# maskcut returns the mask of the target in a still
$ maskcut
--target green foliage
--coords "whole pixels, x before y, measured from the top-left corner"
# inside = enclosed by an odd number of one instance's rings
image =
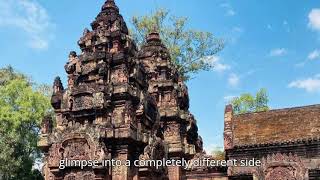
[[[10,67],[0,69],[1,78],[0,79],[1,83],[0,88],[0,160],[1,163],[0,168],[0,178],[9,180],[14,179],[24,180],[25,179],[39,179],[39,172],[32,169],[32,167],[36,159],[41,155],[37,148],[37,144],[40,124],[43,117],[52,110],[51,109],[49,98],[41,93],[35,90],[29,80],[22,74],[16,72]]]
[[[4,85],[9,81],[13,80],[14,79],[23,79],[27,80],[27,77],[24,75],[20,73],[13,71],[15,70],[11,67],[13,66],[7,66],[7,67],[0,69],[0,86]]]
[[[199,31],[191,29],[187,29],[187,23],[188,19],[184,17],[177,17],[170,15],[169,11],[164,9],[157,9],[156,12],[146,16],[136,17],[135,15],[132,19],[133,28],[131,31],[132,35],[135,40],[140,46],[144,43],[146,35],[151,32],[157,30],[155,31],[159,32],[164,43],[168,48],[171,55],[172,61],[176,66],[178,70],[184,79],[184,80],[188,80],[194,74],[202,70],[209,70],[213,67],[212,62],[208,61],[206,57],[211,56],[222,50],[224,46],[224,42],[220,39],[214,37],[212,33]]]
[[[211,153],[211,154],[215,160],[225,160],[225,153],[222,148],[215,148]]]
[[[243,94],[239,97],[234,98],[231,102],[232,106],[233,104],[233,109],[235,114],[240,114],[254,112],[258,112],[265,111],[269,110],[268,102],[269,100],[266,89],[260,89],[256,94],[255,96],[252,95],[248,93],[245,93]]]

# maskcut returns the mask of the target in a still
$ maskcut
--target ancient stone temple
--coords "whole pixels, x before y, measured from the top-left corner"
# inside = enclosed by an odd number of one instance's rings
[[[171,63],[169,52],[166,47],[162,44],[158,33],[153,32],[147,36],[146,43],[141,49],[138,54],[138,60],[144,65],[146,72],[148,84],[148,91],[151,96],[155,98],[160,116],[160,123],[163,134],[164,141],[168,146],[168,158],[173,159],[179,159],[183,158],[190,159],[197,153],[201,153],[203,150],[201,137],[198,136],[196,122],[192,114],[188,111],[189,105],[189,100],[187,88],[180,78],[177,72]],[[178,177],[184,176],[181,167],[172,167],[168,169],[170,179],[179,179]]]
[[[258,166],[245,166],[229,167],[228,171],[228,175],[230,179],[283,180],[309,180],[320,179],[320,105],[274,110],[256,113],[250,113],[239,115],[233,115],[232,106],[228,105],[225,111],[225,119],[224,140],[227,159],[243,160],[248,159],[252,160],[254,158],[260,160],[261,164]]]
[[[83,35],[78,42],[81,50],[81,54],[71,51],[65,69],[68,76],[68,83],[65,89],[59,77],[54,80],[53,93],[51,102],[55,112],[55,124],[49,117],[43,121],[39,146],[44,151],[44,175],[46,180],[89,180],[93,179],[100,180],[165,179],[176,180],[185,179],[192,174],[193,169],[186,169],[178,166],[155,168],[151,166],[117,165],[107,165],[103,163],[109,160],[133,161],[137,160],[188,159],[203,155],[202,141],[198,133],[196,121],[188,109],[189,105],[188,89],[179,76],[171,62],[169,52],[162,43],[158,33],[154,32],[148,35],[145,45],[139,51],[128,34],[128,29],[114,1],[108,0],[103,6],[101,11],[91,25],[92,30],[85,29]],[[61,168],[60,163],[65,160],[98,160],[98,166],[87,166],[83,168],[74,166]]]
[[[107,0],[102,7],[101,11],[91,25],[91,29],[85,29],[78,43],[82,53],[70,52],[65,68],[68,77],[67,88],[64,87],[59,77],[54,80],[52,97],[51,101],[55,114],[54,122],[50,117],[45,117],[42,123],[41,135],[38,145],[44,152],[44,162],[43,173],[46,180],[221,180],[232,179],[239,180],[244,179],[267,180],[295,180],[320,179],[320,106],[318,105],[238,115],[234,115],[232,106],[227,106],[225,112],[224,144],[227,160],[259,160],[260,164],[252,166],[248,164],[241,166],[222,166],[194,165],[185,167],[181,166],[162,166],[157,168],[149,164],[132,164],[136,161],[165,160],[181,160],[214,159],[204,153],[202,140],[198,133],[197,122],[189,110],[189,102],[188,89],[172,63],[169,52],[162,42],[159,34],[155,31],[147,35],[144,45],[138,49],[129,35],[127,26],[119,12],[118,8],[113,0]],[[78,161],[96,163],[81,166],[70,163]],[[109,163],[115,161],[121,164]]]

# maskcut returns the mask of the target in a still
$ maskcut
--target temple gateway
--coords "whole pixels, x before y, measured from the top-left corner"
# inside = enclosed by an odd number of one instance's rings
[[[146,164],[132,165],[123,162],[149,162],[162,160],[189,161],[201,159],[213,159],[204,153],[202,140],[199,135],[196,121],[189,111],[189,101],[188,90],[171,61],[169,52],[162,42],[158,32],[151,32],[146,38],[145,44],[138,50],[134,42],[129,35],[127,26],[114,1],[108,0],[102,7],[101,11],[91,25],[92,30],[85,29],[83,35],[78,42],[82,53],[70,52],[68,61],[64,67],[68,76],[68,85],[65,89],[59,77],[54,80],[51,103],[55,112],[55,124],[49,117],[43,120],[40,139],[38,145],[45,154],[43,172],[45,180],[225,180],[229,179],[284,180],[300,180],[315,179],[320,176],[319,164],[320,106],[313,106],[233,116],[231,105],[227,107],[225,113],[225,129],[224,133],[226,156],[228,160],[250,159],[255,158],[261,160],[261,166],[232,166],[226,167],[222,166],[192,165],[186,167],[180,166],[162,166],[157,168]],[[77,164],[67,162],[89,162],[96,161],[95,165],[85,164],[81,167]],[[122,162],[113,164],[104,163],[112,161]]]

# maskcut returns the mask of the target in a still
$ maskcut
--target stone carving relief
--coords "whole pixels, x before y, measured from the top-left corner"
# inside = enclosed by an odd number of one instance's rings
[[[94,107],[93,101],[93,97],[87,96],[79,96],[74,98],[73,107],[70,109],[75,110],[76,110],[79,111],[77,110],[91,109]]]
[[[127,27],[113,0],[107,0],[102,10],[91,25],[92,30],[85,29],[78,43],[82,52],[78,56],[75,51],[70,52],[69,58],[64,70],[68,73],[68,88],[64,89],[60,79],[56,80],[53,88],[54,92],[51,102],[57,116],[57,126],[51,131],[50,122],[43,122],[42,134],[47,134],[46,144],[42,146],[47,157],[47,170],[55,175],[64,176],[55,179],[84,179],[88,180],[103,177],[103,173],[114,175],[119,175],[118,179],[124,176],[130,177],[134,170],[127,167],[118,167],[100,172],[96,171],[92,172],[78,171],[80,169],[57,170],[60,160],[67,158],[71,160],[85,160],[92,159],[103,160],[115,157],[124,160],[138,156],[136,155],[142,151],[131,152],[141,144],[148,143],[139,159],[158,159],[167,158],[169,153],[165,141],[175,154],[181,153],[181,157],[191,157],[183,151],[184,147],[195,148],[197,133],[196,123],[187,120],[188,109],[187,90],[183,91],[184,97],[180,97],[181,91],[179,79],[175,69],[170,63],[170,54],[161,41],[158,33],[151,33],[147,39],[147,43],[142,50],[137,51],[135,43],[129,36]],[[160,117],[159,109],[162,109],[161,115],[166,113],[167,117]],[[153,82],[147,81],[147,77],[153,78]],[[145,68],[143,62],[151,64]],[[200,142],[197,149],[202,149]],[[164,170],[159,173],[168,174]],[[108,142],[116,142],[114,145]],[[187,136],[190,141],[186,142]],[[120,156],[117,151],[121,150]]]
[[[105,103],[104,98],[104,93],[100,92],[98,93],[94,93],[93,96],[93,104],[95,108],[103,108],[104,106],[104,101]]]
[[[97,136],[98,134],[95,135],[83,134],[80,133],[81,129],[83,129],[85,125],[81,126],[74,125],[68,126],[64,133],[55,138],[63,140],[57,143],[52,144],[49,150],[49,156],[48,163],[49,167],[59,167],[59,161],[64,159],[75,160],[96,160],[103,161],[101,160],[111,159],[110,154],[103,142],[101,142]],[[79,133],[74,131],[75,134],[71,133],[67,133],[73,128],[76,128]],[[89,131],[95,131],[97,130],[91,129]]]
[[[97,66],[96,62],[90,62],[82,64],[82,69],[81,73],[82,75],[86,75],[95,70]]]
[[[136,124],[135,110],[134,109],[133,105],[131,103],[127,102],[125,105],[124,120],[124,121],[126,124],[129,123]]]
[[[139,156],[139,160],[144,160],[142,161],[151,160],[157,160],[168,159],[168,149],[164,142],[161,138],[154,135],[149,139],[149,143],[144,149],[144,153]],[[151,168],[153,172],[159,173],[163,176],[164,176],[168,173],[168,169],[164,166],[159,168],[158,169],[154,167],[149,167],[147,168]],[[143,168],[142,166],[141,168]]]
[[[180,134],[180,125],[176,123],[169,123],[171,124],[167,124],[165,127],[164,136],[167,137],[179,136]]]
[[[114,54],[120,51],[121,50],[121,46],[119,41],[118,40],[114,40],[112,43],[112,48],[110,49],[110,53]]]
[[[118,20],[114,22],[111,28],[111,30],[112,32],[120,30],[120,26],[121,28],[120,23]]]
[[[72,160],[86,160],[90,159],[90,153],[92,149],[90,147],[88,143],[85,139],[72,139],[64,142],[62,146],[63,146],[63,150],[62,155],[64,160],[66,158]]]
[[[117,107],[114,109],[112,118],[113,122],[112,124],[119,126],[123,125],[124,123],[125,125],[125,108],[122,106],[118,107]]]
[[[187,167],[188,170],[193,171],[197,171],[204,172],[209,170],[211,168],[209,167],[208,165],[207,167],[205,163],[200,166],[193,165],[197,163],[192,163],[191,165]],[[198,154],[197,152],[191,160],[191,162],[194,162],[205,159],[212,159],[212,157],[205,154],[207,153],[204,152],[199,152]]]
[[[63,180],[91,180],[95,179],[95,174],[93,172],[87,171],[80,171],[76,173],[71,172],[73,173],[68,173],[64,176]]]
[[[284,154],[278,153],[277,154],[269,155],[265,158],[262,159],[262,166],[258,168],[257,173],[258,171],[258,177],[260,177],[260,179],[271,180],[307,180],[306,175],[306,169],[300,158],[296,155],[291,154],[291,153],[288,155]]]
[[[278,167],[274,167],[276,168],[271,168],[267,174],[266,173],[266,178],[264,179],[269,180],[296,180],[296,178],[294,176],[294,172],[292,168]]]
[[[119,83],[127,83],[128,81],[128,72],[124,69],[117,69],[113,71],[112,76],[112,82],[116,84]]]
[[[229,149],[233,148],[233,145],[232,134],[230,134],[224,133],[224,145],[225,149]]]
[[[49,151],[48,166],[51,167],[58,167],[59,163],[63,156],[62,153],[61,145],[59,144],[54,144],[50,147]]]
[[[66,175],[64,179],[67,180],[76,180],[76,174],[72,173],[67,175]]]

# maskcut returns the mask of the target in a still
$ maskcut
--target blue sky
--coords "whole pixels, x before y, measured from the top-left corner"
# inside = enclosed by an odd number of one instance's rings
[[[229,99],[242,93],[247,92],[253,93],[262,88],[267,88],[270,98],[270,107],[278,108],[318,104],[320,100],[320,3],[315,0],[306,1],[276,0],[263,1],[231,0],[139,0],[118,0],[117,3],[120,8],[121,13],[127,21],[134,15],[145,15],[159,7],[168,8],[174,15],[188,17],[190,28],[211,32],[217,36],[226,40],[226,48],[218,54],[208,58],[217,66],[213,71],[200,73],[192,80],[188,82],[191,101],[191,109],[198,121],[200,133],[204,138],[206,150],[223,144],[223,124],[224,108]],[[61,1],[51,0],[0,0],[0,67],[10,64],[15,68],[29,75],[37,82],[51,84],[55,76],[60,75],[65,82],[66,78],[64,68],[68,53],[72,50],[79,51],[77,43],[85,27],[89,26],[99,11],[104,0],[65,0]]]

